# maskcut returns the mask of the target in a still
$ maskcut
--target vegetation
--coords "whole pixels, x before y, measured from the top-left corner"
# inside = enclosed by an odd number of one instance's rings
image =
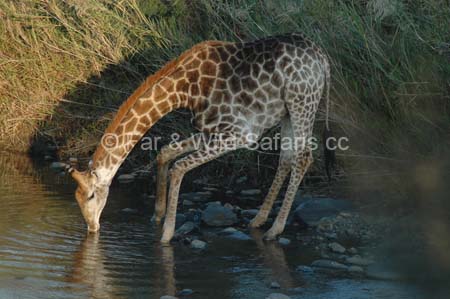
[[[346,177],[353,181],[366,175],[378,176],[384,180],[392,173],[406,170],[410,161],[448,157],[450,122],[450,6],[446,0],[393,1],[381,0],[298,1],[294,0],[208,0],[183,0],[169,1],[155,0],[45,1],[28,0],[24,1],[5,1],[0,4],[0,144],[14,150],[26,150],[32,141],[44,137],[58,144],[64,154],[87,156],[96,145],[114,110],[142,80],[169,60],[194,44],[205,39],[232,40],[249,40],[273,34],[302,31],[326,50],[333,61],[332,122],[337,133],[349,136],[351,151],[339,153],[341,165],[345,165]],[[165,118],[151,133],[167,136],[174,131],[189,133],[186,128],[187,114],[176,113]],[[233,158],[255,161],[255,165],[277,165],[273,155],[254,153],[237,153]]]

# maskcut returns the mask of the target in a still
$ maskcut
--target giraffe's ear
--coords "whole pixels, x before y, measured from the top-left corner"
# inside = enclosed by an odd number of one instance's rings
[[[72,167],[69,167],[67,171],[78,184],[81,188],[86,189],[88,189],[88,184],[86,176],[87,175],[83,172],[81,172]]]

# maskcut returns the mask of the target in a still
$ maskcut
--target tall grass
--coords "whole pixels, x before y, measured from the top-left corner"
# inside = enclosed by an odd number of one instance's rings
[[[301,31],[322,46],[331,57],[333,66],[332,121],[339,134],[351,136],[351,151],[339,153],[346,166],[348,176],[378,166],[380,161],[400,161],[410,157],[423,157],[432,152],[437,155],[447,152],[450,128],[450,25],[450,8],[447,0],[400,1],[368,0],[311,1],[279,0],[260,1],[256,0],[138,1],[29,1],[8,1],[0,4],[1,29],[0,42],[0,98],[1,144],[17,149],[27,149],[31,135],[44,135],[60,144],[67,154],[86,154],[93,149],[114,110],[140,82],[146,76],[196,42],[208,39],[241,41],[286,32]],[[178,113],[164,120],[154,133],[166,135],[175,130],[187,133]],[[274,165],[272,156],[261,155],[257,163]]]

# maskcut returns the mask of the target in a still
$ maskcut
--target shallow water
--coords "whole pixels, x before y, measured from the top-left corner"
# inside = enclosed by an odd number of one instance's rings
[[[158,298],[163,295],[173,295],[185,288],[193,289],[195,293],[188,298],[263,298],[274,291],[287,294],[294,298],[421,298],[416,287],[403,283],[353,279],[341,277],[313,274],[303,274],[295,271],[296,266],[310,264],[317,256],[311,248],[303,247],[297,243],[284,247],[274,243],[262,242],[262,231],[252,231],[253,241],[232,241],[217,237],[206,238],[209,248],[203,252],[196,252],[182,244],[176,243],[170,246],[161,246],[158,241],[160,229],[151,224],[152,203],[143,201],[139,188],[113,188],[101,221],[101,234],[87,235],[84,223],[73,195],[75,185],[67,178],[50,171],[46,165],[35,165],[28,157],[1,153],[0,163],[0,298]],[[270,289],[271,281],[277,281],[282,287],[278,290]],[[136,213],[125,213],[124,208],[136,209]]]

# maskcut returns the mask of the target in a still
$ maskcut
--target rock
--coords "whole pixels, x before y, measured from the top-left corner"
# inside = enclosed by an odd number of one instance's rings
[[[118,176],[117,180],[118,178],[119,183],[129,183],[133,181],[134,181],[135,177],[134,175],[130,174],[123,174],[119,176]]]
[[[265,298],[267,299],[290,299],[290,297],[281,293],[271,293],[270,295]]]
[[[241,195],[246,196],[252,196],[261,194],[261,190],[257,189],[248,189],[246,190],[242,190],[240,193]]]
[[[183,205],[184,206],[193,206],[194,204],[193,202],[187,199],[185,199],[185,201],[184,199],[182,203]]]
[[[401,280],[402,278],[399,274],[384,266],[379,264],[372,264],[367,267],[366,272],[367,277],[369,278],[383,280]]]
[[[190,247],[194,249],[197,249],[202,250],[206,248],[207,247],[207,243],[203,241],[199,240],[194,240],[190,243]]]
[[[127,208],[125,208],[121,210],[122,212],[129,213],[136,213],[138,212],[137,209]]]
[[[70,163],[77,163],[78,161],[79,160],[75,157],[70,157],[69,160]]]
[[[180,291],[176,294],[179,296],[189,296],[193,294],[194,293],[192,289],[184,289]]]
[[[215,205],[213,204],[218,205],[222,205],[220,201],[214,201],[210,202],[208,202],[206,203],[207,207],[209,205]]]
[[[238,222],[237,216],[231,209],[224,207],[219,204],[209,204],[202,214],[202,219],[207,225],[212,226],[229,226],[234,224]]]
[[[334,232],[327,232],[323,233],[323,235],[324,236],[329,239],[337,239],[337,234]]]
[[[160,299],[178,299],[178,298],[173,296],[167,295],[163,295],[165,296],[161,296]]]
[[[344,247],[338,243],[337,242],[333,242],[333,243],[328,244],[329,249],[333,252],[337,253],[341,253],[341,254],[346,252],[346,251],[345,247]]]
[[[348,267],[348,271],[352,273],[358,273],[360,274],[364,273],[364,269],[362,267],[353,265]]]
[[[248,179],[247,176],[243,176],[236,179],[236,184],[240,184],[245,182]]]
[[[50,164],[50,168],[54,170],[60,170],[65,168],[67,164],[62,162],[53,162]]]
[[[219,232],[219,235],[223,235],[228,238],[238,240],[246,241],[248,240],[252,240],[252,238],[246,234],[234,228],[230,227]]]
[[[270,288],[273,289],[279,289],[281,287],[279,283],[275,281],[273,281],[272,283],[271,281]]]
[[[278,243],[282,245],[286,245],[285,246],[290,244],[291,243],[290,239],[284,238],[285,237],[281,237],[278,239]]]
[[[246,210],[242,210],[241,212],[241,216],[248,217],[253,217],[257,215],[258,213],[258,209],[248,209]]]
[[[313,268],[309,267],[310,266],[301,265],[296,268],[297,273],[298,272],[302,272],[303,273],[310,274],[314,272]]]
[[[218,192],[219,190],[218,188],[212,187],[203,187],[202,189],[206,191],[213,192]]]
[[[176,216],[176,226],[175,224],[176,229],[177,229],[183,225],[186,221],[187,217],[183,214],[181,213],[177,213]]]
[[[316,225],[319,220],[325,217],[332,217],[336,216],[340,213],[345,210],[350,210],[352,207],[351,203],[347,201],[329,198],[310,198],[312,199],[303,200],[295,210],[294,212],[294,216],[297,221],[302,221],[309,225],[313,226]]]
[[[336,262],[336,261],[321,259],[322,260],[317,260],[312,263],[311,266],[320,268],[324,268],[340,270],[347,270],[348,267],[346,265]]]
[[[226,203],[225,202],[224,207],[232,210],[234,209],[233,205],[229,204],[231,203]]]
[[[347,258],[345,261],[347,263],[360,266],[367,266],[373,263],[371,260],[363,258],[357,255],[355,255],[355,256]]]
[[[356,248],[352,247],[349,249],[348,250],[349,253],[354,255],[358,253],[356,252],[358,252]]]
[[[195,229],[195,225],[193,222],[189,221],[187,222],[186,222],[177,229],[175,233],[176,236],[182,236],[188,234],[194,230]]]

